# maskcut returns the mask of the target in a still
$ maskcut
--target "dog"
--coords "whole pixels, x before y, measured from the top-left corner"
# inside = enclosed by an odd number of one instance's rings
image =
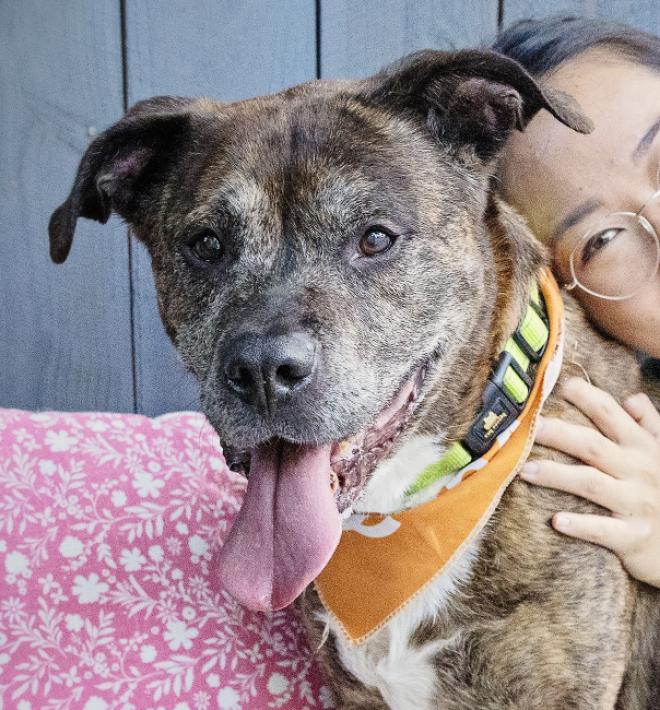
[[[276,94],[227,104],[206,98],[156,97],[136,103],[121,120],[94,139],[83,156],[69,197],[53,214],[49,223],[50,255],[57,264],[66,260],[79,216],[105,223],[114,211],[150,253],[162,322],[185,364],[199,382],[201,407],[222,441],[228,461],[248,475],[247,499],[221,558],[227,588],[252,609],[279,608],[297,597],[311,641],[328,675],[339,708],[371,709],[660,708],[654,687],[660,655],[659,598],[654,590],[630,579],[615,556],[604,548],[558,535],[548,523],[555,510],[600,511],[580,498],[513,480],[484,528],[450,572],[437,578],[363,644],[349,642],[310,584],[332,557],[345,518],[352,510],[388,514],[407,507],[404,493],[424,466],[465,435],[479,410],[493,361],[522,317],[533,279],[548,258],[521,218],[497,196],[496,163],[508,135],[545,109],[570,130],[589,132],[589,122],[568,95],[542,88],[517,62],[488,51],[423,51],[407,56],[364,80],[307,82]],[[584,373],[619,400],[639,388],[638,367],[630,352],[592,330],[574,301],[566,297],[565,360],[559,380]],[[587,419],[555,393],[545,403],[544,414],[584,423]],[[339,461],[337,453],[346,440],[363,442]],[[531,457],[569,458],[534,446]],[[365,606],[380,592],[364,589]],[[432,495],[422,490],[418,504]]]

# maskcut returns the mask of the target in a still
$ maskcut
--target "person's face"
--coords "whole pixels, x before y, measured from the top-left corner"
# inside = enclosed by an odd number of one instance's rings
[[[570,260],[572,252],[574,266],[609,283],[634,281],[637,274],[649,274],[657,252],[653,248],[638,257],[640,263],[618,258],[616,223],[610,225],[605,218],[611,212],[638,212],[658,187],[658,171],[660,163],[660,73],[617,57],[606,50],[590,50],[564,64],[543,79],[543,83],[572,94],[595,125],[594,131],[587,136],[573,133],[545,112],[538,114],[524,131],[511,136],[504,152],[501,177],[504,197],[525,216],[536,235],[552,248],[556,273],[563,284],[573,283]],[[604,330],[624,343],[660,358],[660,272],[654,276],[626,300],[605,300],[589,294],[578,288],[573,291],[595,322]],[[660,232],[660,198],[656,198],[644,208],[643,213],[656,232]],[[602,237],[585,241],[584,236],[592,229]]]

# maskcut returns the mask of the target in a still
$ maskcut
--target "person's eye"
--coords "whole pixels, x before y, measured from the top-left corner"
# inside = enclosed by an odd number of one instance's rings
[[[601,231],[591,236],[584,245],[581,252],[581,262],[584,264],[588,263],[594,256],[610,244],[621,232],[626,231],[622,228],[617,228],[613,227]]]

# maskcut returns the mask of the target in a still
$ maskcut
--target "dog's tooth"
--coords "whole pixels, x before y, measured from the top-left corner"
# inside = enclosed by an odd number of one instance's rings
[[[359,449],[356,445],[356,442],[352,438],[341,441],[337,445],[336,454],[335,452],[334,458],[338,459],[345,458],[349,458],[353,455],[359,451]]]
[[[333,493],[337,491],[339,488],[339,478],[337,474],[333,471],[331,471],[330,482],[331,489]]]

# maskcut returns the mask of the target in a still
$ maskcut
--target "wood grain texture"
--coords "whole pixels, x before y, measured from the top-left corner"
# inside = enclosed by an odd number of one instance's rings
[[[503,27],[505,28],[515,20],[532,18],[539,19],[554,14],[579,15],[591,17],[604,17],[631,25],[655,34],[660,34],[660,3],[656,0],[549,0],[543,3],[532,0],[504,0]]]
[[[415,50],[424,48],[449,49],[491,43],[497,29],[498,2],[491,0],[477,0],[442,2],[435,0],[364,0],[358,3],[351,0],[321,0],[321,73],[324,78],[357,78],[373,72],[389,62]]]
[[[126,5],[128,91],[129,103],[154,95],[173,94],[194,96],[205,95],[229,101],[276,91],[290,85],[314,78],[316,59],[314,3],[307,0],[290,0],[285,3],[259,0],[237,2],[208,0],[191,3],[179,0],[164,3],[157,0],[128,0]],[[133,245],[133,268],[137,411],[152,415],[171,410],[199,408],[197,388],[191,376],[186,373],[164,331],[158,315],[150,263],[145,249],[138,245]]]
[[[133,411],[127,248],[125,229],[115,219],[105,226],[81,219],[69,260],[60,267],[49,261],[47,227],[50,212],[66,198],[90,136],[122,114],[121,50],[118,0],[47,2],[23,0],[0,3],[0,108],[2,124],[0,152],[0,333],[0,406],[40,409]]]

